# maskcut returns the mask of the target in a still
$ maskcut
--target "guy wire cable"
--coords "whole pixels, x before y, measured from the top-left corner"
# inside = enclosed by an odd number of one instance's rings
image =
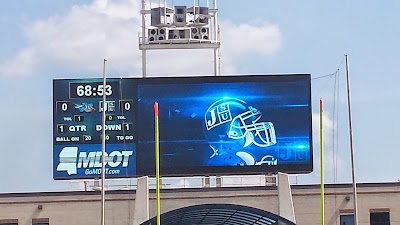
[[[340,69],[343,63],[345,58],[342,58],[342,59],[339,65],[334,73],[323,75],[322,75],[311,79],[314,80],[326,78],[329,78],[333,76],[334,80],[333,95],[333,100],[332,131],[332,148],[333,176],[333,180],[334,184],[337,184],[337,165],[338,161],[337,159],[338,137],[338,121],[339,119],[338,106],[337,102],[339,101],[339,81]],[[337,195],[336,188],[334,188],[334,204],[336,210],[337,205]],[[335,216],[337,213],[335,210]]]
[[[332,151],[333,156],[332,158],[333,164],[332,162],[333,168],[333,179],[335,186],[337,183],[337,163],[336,165],[337,159],[337,142],[335,137],[337,136],[337,127],[338,119],[337,121],[338,109],[338,105],[336,104],[336,100],[338,92],[336,90],[338,86],[338,78],[340,73],[340,68],[339,68],[337,73],[334,78],[334,85],[333,106],[333,118],[332,135],[333,147]],[[334,189],[334,205],[335,209],[337,208],[337,191],[335,187]],[[337,214],[336,210],[335,211],[335,217],[337,221]],[[336,220],[335,223],[337,222]]]
[[[337,90],[336,95],[336,124],[334,124],[336,133],[335,140],[335,156],[334,161],[335,159],[334,166],[335,175],[334,179],[336,184],[338,181],[338,159],[339,141],[339,136],[338,132],[339,132],[338,126],[339,122],[339,109],[340,91],[340,73],[338,73],[336,80],[337,81],[337,85],[336,90]],[[335,208],[337,205],[336,192],[335,195]],[[345,58],[343,58],[342,61],[343,62]]]

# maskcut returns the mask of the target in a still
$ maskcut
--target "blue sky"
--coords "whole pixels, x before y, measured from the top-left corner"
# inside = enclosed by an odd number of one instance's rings
[[[295,0],[280,1],[258,0],[246,1],[218,0],[222,47],[222,74],[260,74],[311,73],[313,78],[333,73],[339,69],[337,80],[339,98],[334,102],[335,76],[312,80],[312,98],[313,106],[315,172],[298,176],[299,183],[319,183],[318,124],[318,102],[321,97],[326,101],[325,125],[326,179],[327,183],[340,182],[351,182],[350,152],[349,148],[345,80],[344,54],[349,54],[356,175],[357,182],[388,182],[400,180],[396,167],[400,153],[398,146],[400,120],[397,115],[400,105],[400,92],[398,87],[400,70],[398,65],[400,30],[398,24],[400,3],[396,1],[339,1]],[[52,181],[52,79],[59,78],[101,77],[103,57],[109,61],[109,76],[120,77],[141,76],[141,61],[137,38],[140,27],[140,0],[40,0],[34,1],[24,0],[20,1],[3,1],[0,10],[0,93],[2,97],[0,141],[1,165],[0,176],[0,192],[50,191],[69,189],[68,182]],[[150,76],[195,75],[212,74],[212,53],[205,51],[184,52],[172,51],[167,53],[155,52],[149,53],[148,71]],[[333,120],[338,121],[338,147],[333,150]],[[193,1],[175,0],[176,4]],[[339,110],[334,110],[334,103]]]

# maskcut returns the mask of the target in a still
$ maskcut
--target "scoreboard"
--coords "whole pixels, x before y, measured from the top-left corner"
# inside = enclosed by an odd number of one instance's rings
[[[162,176],[176,176],[246,174],[260,174],[280,172],[293,173],[310,173],[313,169],[311,106],[311,79],[309,74],[295,74],[291,75],[264,75],[148,78],[111,78],[103,85],[103,79],[57,79],[53,81],[53,179],[83,179],[100,178],[102,173],[102,131],[105,130],[105,177],[110,178],[117,178],[155,175],[154,130],[154,118],[153,105],[156,100],[159,104],[160,144],[160,171]],[[102,126],[102,115],[105,111],[105,127]],[[103,98],[105,94],[106,100],[103,108]]]
[[[59,159],[60,163],[54,165],[53,172],[54,178],[64,179],[63,178],[85,177],[89,178],[101,176],[101,156],[102,130],[105,129],[106,133],[105,139],[107,144],[105,162],[106,160],[106,175],[109,177],[128,177],[135,176],[136,150],[136,146],[134,142],[135,136],[135,103],[133,100],[135,93],[132,88],[134,83],[133,80],[121,79],[108,79],[104,87],[101,79],[92,79],[88,80],[54,80],[53,86],[54,90],[54,119],[53,123],[54,127],[53,141],[54,145],[54,160]],[[102,113],[104,109],[106,122],[105,127],[102,126]],[[106,95],[106,101],[103,108],[103,95]]]

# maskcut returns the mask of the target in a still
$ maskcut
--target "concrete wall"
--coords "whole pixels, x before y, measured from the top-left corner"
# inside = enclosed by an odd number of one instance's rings
[[[4,198],[0,198],[0,219],[18,219],[20,225],[30,225],[33,218],[50,218],[50,224],[72,224],[100,224],[101,197],[99,193],[91,193],[87,195],[84,193],[67,193],[68,195],[51,194],[50,196],[40,193],[38,197],[32,194],[26,195],[18,195]],[[134,194],[114,194],[107,198],[106,207],[106,220],[107,224],[130,224],[133,217],[133,200]],[[42,205],[43,209],[38,209],[38,205]]]
[[[30,225],[33,218],[50,218],[50,224],[64,225],[71,224],[77,225],[100,224],[100,216],[101,198],[99,192],[90,191],[84,192],[40,193],[8,194],[0,194],[0,219],[18,219],[20,225]],[[244,205],[258,208],[278,214],[278,193],[276,187],[237,187],[233,188],[176,189],[172,190],[161,190],[161,211],[165,212],[190,205],[212,203],[226,203]],[[359,225],[369,225],[369,216],[370,210],[390,210],[391,225],[400,225],[400,183],[388,183],[384,184],[360,184],[358,188],[359,212]],[[318,185],[311,185],[307,186],[292,186],[292,192],[297,224],[304,225],[320,224],[320,194]],[[123,225],[132,224],[134,216],[135,191],[111,191],[106,193],[106,225]],[[327,185],[325,191],[326,197],[326,225],[339,225],[339,213],[350,213],[353,208],[351,185],[344,184],[340,185]],[[155,194],[150,192],[150,217],[155,216]],[[42,205],[43,209],[38,209],[38,205]],[[347,195],[350,199],[346,200]]]
[[[370,210],[386,211],[390,211],[390,225],[400,225],[399,215],[400,211],[400,183],[388,183],[386,184],[364,184],[358,185],[357,191],[358,193],[358,205],[359,225],[370,225]],[[325,225],[336,225],[340,224],[339,218],[341,214],[346,214],[353,213],[354,204],[353,203],[353,195],[351,185],[326,185],[328,186],[325,190]],[[294,205],[297,222],[299,224],[320,224],[320,198],[319,187],[315,186],[304,186],[300,188],[293,188],[293,195]],[[350,200],[345,200],[347,196]]]

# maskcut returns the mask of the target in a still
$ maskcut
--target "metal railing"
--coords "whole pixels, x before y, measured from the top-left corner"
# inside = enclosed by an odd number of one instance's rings
[[[161,179],[161,189],[170,189],[193,188],[220,187],[240,187],[263,186],[276,186],[276,175],[250,175],[248,176],[221,176],[199,177],[170,177]],[[105,190],[136,190],[137,186],[137,178],[124,178],[122,179],[107,179],[105,183]],[[97,180],[78,180],[80,181],[70,180],[70,190],[75,191],[101,191],[101,181]],[[149,189],[155,189],[156,185],[155,178],[149,178]],[[297,184],[297,176],[290,176],[290,184]]]

